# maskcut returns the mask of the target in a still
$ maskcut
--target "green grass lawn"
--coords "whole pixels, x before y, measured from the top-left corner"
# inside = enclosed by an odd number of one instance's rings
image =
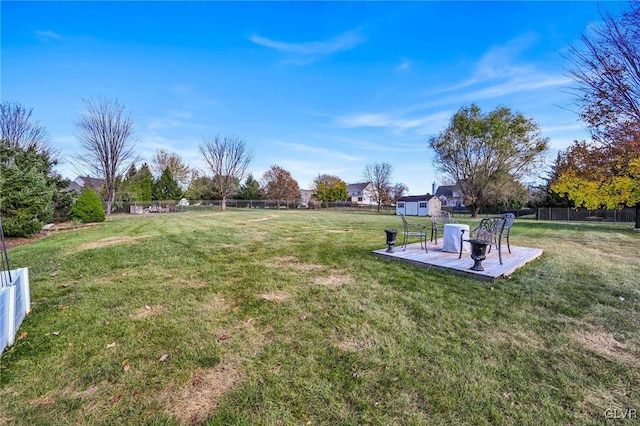
[[[629,225],[556,223],[517,220],[511,235],[512,244],[544,248],[544,255],[509,278],[490,284],[374,257],[370,251],[386,247],[384,229],[402,225],[396,216],[318,211],[232,210],[115,217],[96,227],[60,233],[8,251],[12,266],[30,268],[32,311],[18,331],[23,337],[0,357],[0,424],[52,425],[137,424],[160,425],[197,424],[224,425],[422,425],[453,424],[574,425],[607,423],[607,415],[640,409],[640,237]]]

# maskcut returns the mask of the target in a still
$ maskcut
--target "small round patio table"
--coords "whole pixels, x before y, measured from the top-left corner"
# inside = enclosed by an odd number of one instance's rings
[[[442,252],[449,252],[460,253],[461,236],[461,232],[463,228],[468,236],[469,230],[469,225],[463,224],[445,224],[443,234],[443,241]],[[463,252],[470,253],[470,246],[468,242],[462,242],[463,246]]]

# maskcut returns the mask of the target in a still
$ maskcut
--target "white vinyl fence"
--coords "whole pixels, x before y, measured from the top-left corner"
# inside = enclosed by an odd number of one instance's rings
[[[0,283],[0,355],[5,348],[14,344],[17,331],[22,321],[30,310],[30,297],[28,268],[21,268],[16,270],[6,271],[0,271],[1,276]]]

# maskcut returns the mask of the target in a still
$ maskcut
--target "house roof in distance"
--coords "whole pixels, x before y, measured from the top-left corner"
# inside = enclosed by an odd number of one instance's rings
[[[430,194],[424,194],[426,195],[422,195],[404,196],[399,198],[398,201],[410,202],[427,201],[433,197],[435,196]]]
[[[69,186],[64,190],[67,191],[75,190],[80,192],[87,188],[91,188],[98,191],[103,184],[105,180],[99,178],[95,178],[87,176],[78,176],[75,180],[71,182]]]
[[[449,185],[445,186],[439,186],[436,191],[436,196],[440,196],[451,197],[453,196],[453,192],[456,188],[457,190],[457,185]]]
[[[369,182],[365,182],[361,183],[358,183],[348,184],[347,187],[348,192],[363,191],[369,184]]]

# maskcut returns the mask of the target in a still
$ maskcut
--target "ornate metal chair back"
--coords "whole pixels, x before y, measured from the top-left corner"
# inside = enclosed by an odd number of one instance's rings
[[[504,213],[499,216],[505,219],[504,230],[505,231],[509,231],[515,220],[515,214],[511,213]]]
[[[441,210],[439,211],[433,212],[431,215],[431,220],[432,224],[442,225],[450,223],[454,223],[451,215],[450,212]]]
[[[503,230],[506,220],[501,217],[491,217],[482,219],[479,225],[474,231],[474,238],[490,241],[495,241],[499,237]]]

